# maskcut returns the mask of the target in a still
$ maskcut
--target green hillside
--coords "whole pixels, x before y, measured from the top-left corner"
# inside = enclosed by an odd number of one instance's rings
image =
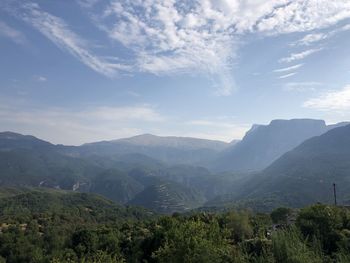
[[[116,220],[146,218],[151,214],[142,209],[121,206],[98,195],[85,193],[77,193],[68,191],[40,188],[0,188],[0,221],[8,223],[8,219],[12,220],[15,218],[19,221],[25,221],[34,218],[40,218],[46,222],[53,220],[61,220],[73,223],[113,222]]]
[[[142,191],[144,188],[143,184],[131,177],[125,172],[114,169],[110,169],[112,170],[107,170],[95,176],[91,183],[90,192],[97,193],[106,197],[116,202],[121,203],[126,203],[135,197],[135,195]]]
[[[240,200],[254,199],[260,202],[271,202],[270,206],[282,205],[296,207],[300,207],[317,202],[328,203],[333,203],[333,182],[337,185],[338,202],[342,204],[349,204],[350,200],[350,125],[336,128],[320,136],[312,138],[308,140],[293,150],[285,154],[262,172],[247,183],[241,193]]]
[[[146,188],[133,199],[128,204],[135,205],[145,207],[151,210],[161,213],[183,212],[200,206],[204,203],[205,199],[202,194],[194,189],[186,187],[180,184],[171,182],[164,182],[152,185]]]

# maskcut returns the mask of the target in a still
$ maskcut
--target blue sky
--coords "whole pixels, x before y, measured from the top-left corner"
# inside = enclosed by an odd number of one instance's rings
[[[214,0],[66,0],[62,1],[48,0],[37,1],[1,0],[0,8],[0,130],[9,130],[27,134],[32,134],[55,143],[76,144],[106,139],[113,139],[145,133],[164,135],[188,136],[229,141],[241,138],[253,123],[266,124],[273,119],[309,118],[324,119],[329,123],[350,120],[350,1],[346,0]]]

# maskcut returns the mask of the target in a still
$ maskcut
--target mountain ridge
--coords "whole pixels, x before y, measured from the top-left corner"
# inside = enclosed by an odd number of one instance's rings
[[[286,153],[266,168],[257,176],[246,183],[236,201],[258,200],[256,202],[264,202],[268,199],[272,207],[281,206],[300,207],[319,202],[332,204],[334,202],[333,189],[333,182],[337,185],[338,202],[341,204],[350,204],[350,124],[332,129],[324,134],[309,139],[294,149]]]
[[[241,141],[232,147],[226,148],[210,166],[216,171],[232,171],[236,172],[249,171],[257,171],[265,168],[285,153],[291,150],[307,139],[320,135],[328,131],[328,130],[348,124],[347,122],[340,123],[333,125],[326,125],[325,120],[301,119],[294,119],[288,120],[276,119],[265,125],[260,125],[254,124],[250,130],[246,134]]]

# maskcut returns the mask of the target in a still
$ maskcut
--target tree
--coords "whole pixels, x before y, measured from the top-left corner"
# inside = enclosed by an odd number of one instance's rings
[[[163,242],[159,249],[154,252],[153,257],[156,261],[161,263],[194,262],[208,263],[233,262],[232,250],[229,244],[225,234],[221,231],[217,222],[212,222],[208,224],[200,221],[191,220],[187,220],[183,222],[174,219],[174,222],[169,229],[164,229],[165,233],[165,237]]]

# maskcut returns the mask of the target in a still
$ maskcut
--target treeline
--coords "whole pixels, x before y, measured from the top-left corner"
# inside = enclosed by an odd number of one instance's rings
[[[319,204],[296,211],[285,208],[278,209],[269,214],[257,214],[231,211],[222,213],[197,212],[185,215],[175,214],[168,216],[155,217],[134,208],[123,209],[114,207],[111,203],[102,199],[83,194],[62,194],[33,192],[0,199],[0,262],[12,263],[17,262],[96,262],[106,263],[119,262],[196,262],[200,263],[231,262],[236,263],[257,262],[266,263],[279,262],[284,263],[327,262],[350,262],[350,211],[345,208]]]

